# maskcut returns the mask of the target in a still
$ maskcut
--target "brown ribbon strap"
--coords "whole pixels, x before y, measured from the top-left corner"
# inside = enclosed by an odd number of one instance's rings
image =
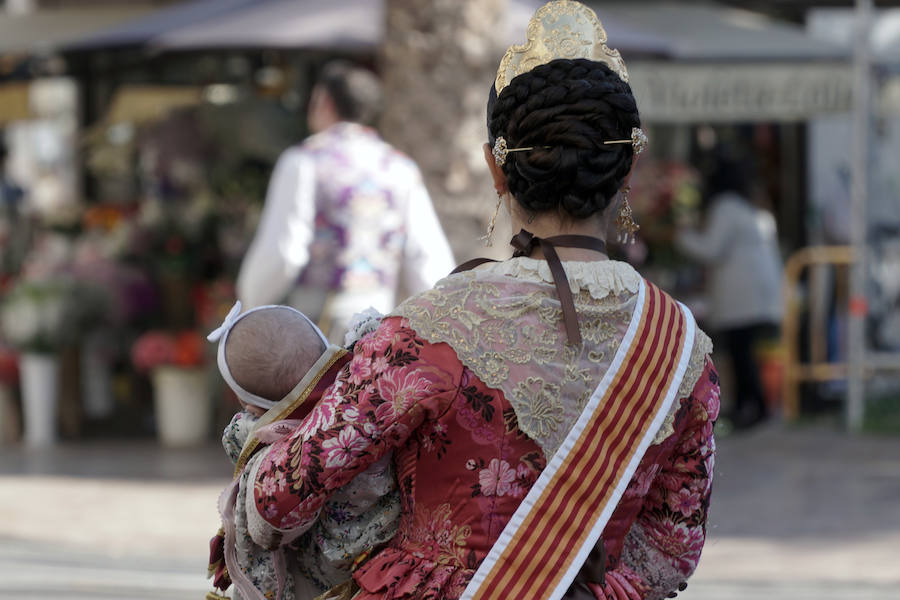
[[[572,247],[593,250],[605,254],[606,246],[604,241],[594,237],[579,235],[563,235],[546,238],[540,238],[523,229],[513,237],[510,243],[515,249],[513,257],[526,257],[531,255],[536,248],[540,248],[548,263],[560,301],[569,344],[580,346],[582,342],[574,301],[565,271],[555,247]],[[465,262],[451,273],[466,271],[488,262],[497,262],[490,259],[478,258]]]
[[[499,262],[493,259],[483,258],[475,258],[461,264],[454,269],[450,274],[454,274],[467,271],[475,268],[483,264],[491,262]]]

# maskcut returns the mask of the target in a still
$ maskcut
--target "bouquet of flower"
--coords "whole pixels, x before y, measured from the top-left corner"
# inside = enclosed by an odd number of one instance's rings
[[[75,343],[85,331],[96,325],[106,312],[106,297],[101,290],[64,277],[59,277],[52,279],[23,281],[18,283],[4,299],[0,308],[0,330],[8,343],[19,350],[38,353],[53,353],[68,345]]]
[[[146,372],[161,366],[170,366],[184,368],[200,367],[205,362],[205,342],[202,336],[195,331],[188,330],[179,332],[149,331],[140,336],[133,345],[131,354],[133,363],[138,370]]]

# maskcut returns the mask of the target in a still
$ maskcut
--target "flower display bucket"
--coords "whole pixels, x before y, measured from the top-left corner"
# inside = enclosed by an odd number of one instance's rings
[[[204,444],[208,439],[212,417],[212,404],[209,397],[207,374],[204,369],[184,369],[173,367],[158,367],[153,371],[154,403],[158,438],[163,445],[174,447]]]
[[[58,437],[57,412],[59,389],[59,361],[56,355],[25,353],[20,358],[20,370],[24,425],[24,442],[30,446],[49,446],[55,444]]]

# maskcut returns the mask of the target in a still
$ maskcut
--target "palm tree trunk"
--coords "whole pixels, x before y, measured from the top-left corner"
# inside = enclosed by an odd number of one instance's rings
[[[490,87],[503,52],[501,31],[507,0],[386,0],[386,34],[380,56],[386,96],[386,110],[380,125],[385,138],[418,162],[458,261],[476,256],[509,255],[504,242],[498,241],[492,249],[483,248],[478,241],[497,203],[483,157],[482,146],[486,141],[485,107]],[[501,240],[507,236],[508,226],[499,223],[496,237]]]

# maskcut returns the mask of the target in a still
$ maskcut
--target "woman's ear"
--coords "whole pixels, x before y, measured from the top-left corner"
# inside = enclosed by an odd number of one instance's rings
[[[496,164],[492,151],[492,147],[487,143],[483,145],[484,156],[493,180],[494,186],[499,195],[503,195],[507,194],[509,190],[506,176],[501,167]]]

